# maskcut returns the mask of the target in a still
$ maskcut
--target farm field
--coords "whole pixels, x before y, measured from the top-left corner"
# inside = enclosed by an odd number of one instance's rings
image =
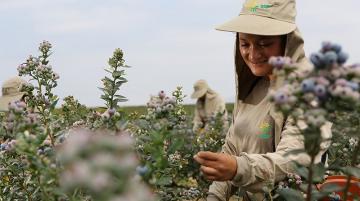
[[[122,107],[121,103],[126,101],[126,96],[120,90],[123,84],[131,84],[126,78],[126,66],[121,49],[116,49],[108,61],[107,75],[101,79],[102,84],[99,88],[104,105],[96,108],[91,108],[79,102],[74,95],[65,97],[62,104],[58,104],[59,98],[54,92],[60,77],[50,63],[52,45],[46,40],[40,44],[38,56],[30,56],[17,68],[19,75],[24,79],[17,91],[21,96],[16,100],[8,102],[6,110],[0,112],[0,200],[96,201],[156,201],[205,200],[208,195],[211,182],[204,174],[201,165],[195,160],[199,153],[211,153],[229,157],[229,154],[220,154],[223,146],[229,140],[226,136],[234,104],[226,104],[228,116],[224,123],[223,113],[211,114],[202,128],[193,128],[193,122],[195,105],[185,105],[183,89],[179,86],[167,95],[162,91],[152,96],[144,106],[130,106]],[[280,88],[269,92],[269,98],[275,109],[278,116],[289,118],[283,127],[291,127],[292,134],[282,134],[284,138],[301,137],[301,149],[294,149],[286,144],[284,149],[292,151],[276,157],[300,156],[305,153],[310,164],[292,163],[292,169],[278,181],[273,178],[262,178],[255,176],[256,182],[263,182],[257,196],[261,196],[265,200],[279,201],[284,200],[307,201],[326,199],[338,200],[343,199],[355,200],[359,194],[359,172],[360,90],[360,64],[344,66],[346,58],[337,44],[324,43],[321,51],[312,55],[311,60],[315,67],[313,71],[296,74],[297,66],[287,58],[279,57],[272,57],[269,62],[274,68],[274,74],[288,79]],[[252,199],[256,197],[230,183],[239,197],[232,197],[232,201],[239,200],[240,195],[246,195]],[[328,138],[323,137],[324,126],[333,125],[328,131],[333,135]],[[269,129],[265,129],[260,138],[268,139]],[[253,154],[265,158],[274,153]],[[315,163],[315,159],[324,157],[327,161]],[[322,148],[326,146],[326,153],[321,153]]]

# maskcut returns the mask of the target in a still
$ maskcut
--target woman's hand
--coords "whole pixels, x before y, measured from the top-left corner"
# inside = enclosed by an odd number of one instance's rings
[[[226,154],[209,152],[208,151],[206,152],[200,152],[195,155],[194,158],[201,166],[201,168],[200,169],[206,178],[207,179],[213,181],[225,181],[232,180],[235,175],[236,175],[237,169],[237,162],[234,156]]]

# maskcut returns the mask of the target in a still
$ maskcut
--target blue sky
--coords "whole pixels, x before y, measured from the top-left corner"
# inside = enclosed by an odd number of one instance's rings
[[[216,31],[213,27],[235,16],[239,13],[243,0],[95,0],[0,0],[0,45],[0,82],[17,74],[16,69],[18,65],[24,61],[29,54],[37,55],[38,44],[43,40],[49,40],[53,45],[53,54],[50,59],[54,70],[60,74],[59,85],[55,92],[62,98],[68,95],[72,95],[88,106],[100,106],[104,102],[99,98],[101,93],[96,87],[102,86],[100,80],[106,74],[103,68],[107,66],[107,61],[116,47],[124,50],[126,63],[133,67],[127,70],[128,82],[119,92],[130,99],[125,105],[140,105],[145,104],[151,94],[155,94],[160,90],[164,90],[169,93],[179,86],[183,86],[185,94],[191,95],[192,85],[197,79],[206,79],[211,87],[220,93],[228,101],[232,101],[234,96],[233,48],[234,44],[234,34]],[[360,1],[356,0],[322,0],[318,1],[308,0],[297,0],[297,6],[298,14],[297,23],[304,36],[306,55],[318,50],[322,41],[328,40],[340,43],[350,55],[350,63],[360,62],[360,17],[359,13]],[[187,97],[185,101],[189,103],[195,102]]]

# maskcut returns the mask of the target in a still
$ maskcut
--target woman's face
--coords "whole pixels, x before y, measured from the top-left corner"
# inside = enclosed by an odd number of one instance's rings
[[[272,74],[272,66],[268,64],[269,58],[273,56],[283,56],[285,51],[285,42],[282,36],[267,36],[255,35],[251,34],[239,33],[239,42],[240,52],[242,57],[247,65],[255,76],[268,76]]]

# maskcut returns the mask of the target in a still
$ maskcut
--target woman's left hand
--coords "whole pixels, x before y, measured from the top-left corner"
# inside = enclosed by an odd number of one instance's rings
[[[213,181],[225,181],[232,180],[235,175],[236,175],[237,169],[237,162],[235,157],[234,156],[222,153],[204,152],[203,151],[198,153],[193,158],[201,165],[200,169],[206,178],[207,179]]]

